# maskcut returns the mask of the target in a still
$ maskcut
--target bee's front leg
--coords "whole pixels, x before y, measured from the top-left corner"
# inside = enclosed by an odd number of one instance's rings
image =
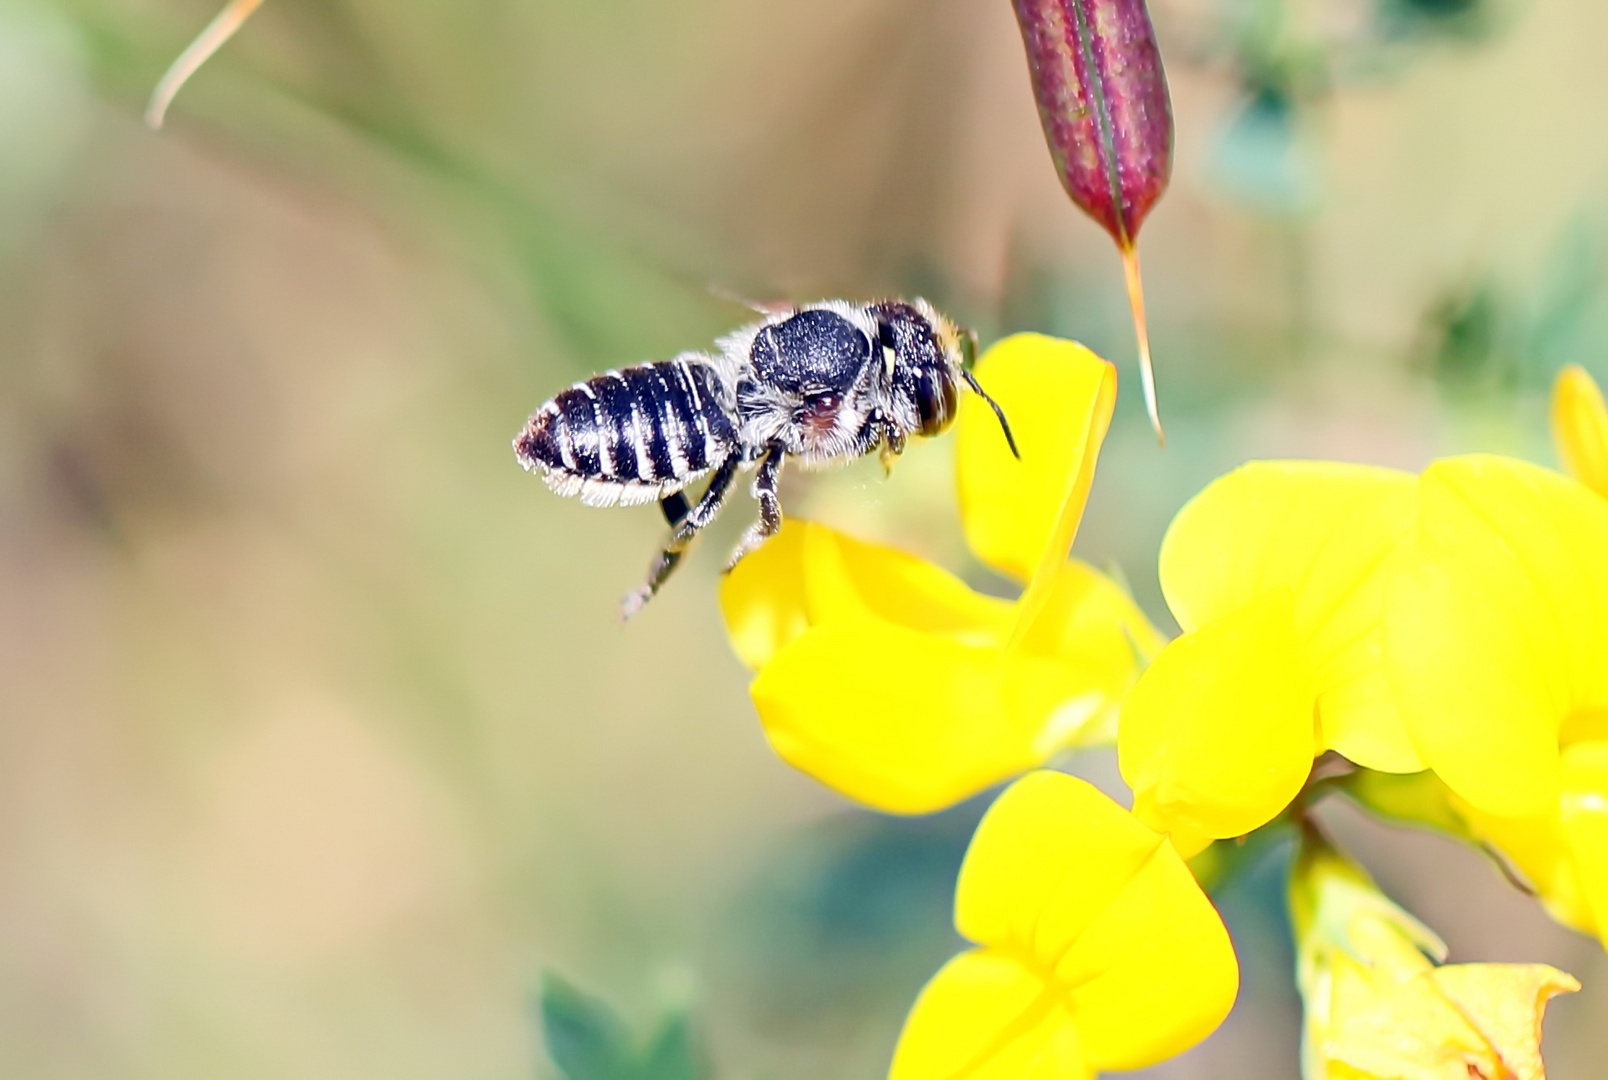
[[[905,449],[906,439],[903,433],[897,431],[891,426],[884,426],[882,442],[879,452],[879,461],[884,469],[885,475],[890,475],[895,462]]]

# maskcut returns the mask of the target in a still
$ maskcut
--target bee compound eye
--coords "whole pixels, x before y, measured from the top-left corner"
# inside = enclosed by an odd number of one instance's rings
[[[923,373],[916,383],[916,400],[921,434],[928,436],[936,435],[946,428],[956,411],[957,401],[956,389],[953,382],[941,373],[929,370]]]

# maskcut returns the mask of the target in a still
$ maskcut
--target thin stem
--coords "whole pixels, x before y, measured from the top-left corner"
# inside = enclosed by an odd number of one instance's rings
[[[157,84],[145,112],[145,122],[153,130],[161,129],[168,109],[177,93],[200,66],[230,39],[243,23],[261,4],[263,0],[231,0],[179,56],[167,70]]]

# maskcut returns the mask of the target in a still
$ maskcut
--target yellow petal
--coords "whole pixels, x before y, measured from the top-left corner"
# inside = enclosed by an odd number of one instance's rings
[[[1159,652],[1165,641],[1122,588],[1080,560],[1065,561],[1053,577],[1042,612],[1013,655],[1020,661],[1019,672],[1026,678],[1030,660],[1042,661],[1035,670],[1055,673],[1060,699],[1050,704],[1055,713],[1044,738],[1056,748],[1091,742],[1109,743],[1115,739],[1116,706],[1135,682],[1143,662]]]
[[[1091,1080],[1093,1075],[1080,1050],[1077,1031],[1059,995],[1042,978],[1008,956],[987,949],[957,955],[925,986],[903,1028],[888,1080]]]
[[[892,547],[859,541],[822,525],[812,523],[806,530],[803,547],[804,595],[811,626],[870,616],[913,629],[950,636],[958,640],[979,644],[998,644],[1011,623],[1012,606],[1008,601],[975,592],[956,576],[927,561]]]
[[[1559,825],[1567,850],[1572,873],[1565,882],[1578,891],[1577,904],[1590,914],[1586,931],[1601,934],[1603,928],[1608,928],[1608,742],[1592,741],[1570,745],[1564,753]]]
[[[1568,472],[1600,495],[1608,496],[1608,408],[1596,383],[1584,369],[1572,365],[1561,371],[1554,388],[1551,406],[1552,429],[1559,456]]]
[[[1013,459],[990,407],[975,395],[963,395],[958,421],[957,478],[961,511],[968,543],[980,560],[1021,582],[1047,580],[1067,557],[1086,500],[1100,446],[1108,427],[1116,391],[1115,368],[1079,344],[1034,334],[1018,334],[998,342],[980,359],[975,372],[982,387],[1000,404],[1010,422],[1022,459]],[[1036,615],[1044,599],[1030,586],[1021,615],[1025,627]]]
[[[1454,796],[1454,804],[1476,837],[1493,848],[1515,868],[1538,894],[1544,907],[1555,920],[1583,933],[1597,935],[1596,925],[1590,904],[1581,886],[1575,863],[1556,808],[1550,813],[1524,818],[1509,818],[1488,814]]]
[[[1103,574],[1075,558],[1058,567],[1046,592],[1045,606],[1034,626],[1021,638],[1020,649],[1031,654],[1049,656],[1084,656],[1095,652],[1103,658],[1102,667],[1118,667],[1120,656],[1126,656],[1130,670],[1138,659],[1152,659],[1166,643],[1125,590]]]
[[[789,518],[778,534],[736,566],[721,585],[720,600],[732,646],[746,665],[755,670],[812,625],[872,615],[891,622],[979,643],[1000,640],[1010,625],[1013,607],[1005,600],[977,593],[943,569],[895,548],[858,541],[821,524]]]
[[[1133,683],[1138,667],[1137,647],[1154,648],[1158,637],[1125,593],[1083,564],[1065,563],[1054,578],[1041,627],[1025,647],[1007,652],[1000,647],[1014,616],[1010,603],[973,592],[955,577],[904,552],[851,539],[819,524],[791,523],[779,536],[736,569],[722,594],[729,627],[740,656],[762,668],[751,690],[771,744],[786,760],[850,797],[889,812],[916,813],[940,809],[1046,760],[1065,747],[1109,736],[1115,704]]]
[[[815,626],[776,653],[751,685],[751,694],[772,747],[788,762],[850,798],[887,812],[910,814],[939,810],[1041,762],[1038,737],[1046,716],[1011,708],[1007,661],[999,649],[973,646],[947,638],[868,618]]]
[[[957,886],[956,925],[962,935],[975,942],[1013,947],[1054,961],[1121,892],[1130,880],[1159,852],[1165,839],[1085,782],[1060,773],[1041,770],[1018,780],[996,800],[974,834]]]
[[[1293,799],[1308,776],[1314,754],[1314,687],[1296,643],[1288,589],[1270,594],[1171,642],[1145,672],[1123,705],[1118,740],[1120,770],[1135,794],[1135,814],[1156,829],[1219,838],[1243,835],[1272,819]]]
[[[967,855],[957,889],[956,924],[963,935],[1036,971],[1053,972],[1089,1063],[1097,1069],[1137,1069],[1180,1052],[1212,1032],[1232,1006],[1238,983],[1237,966],[1226,930],[1172,845],[1087,783],[1060,773],[1038,772],[1019,780],[999,798],[981,823]]]
[[[739,563],[723,580],[718,597],[731,645],[741,661],[751,669],[758,669],[779,649],[808,629],[809,621],[805,602],[803,564],[804,540],[811,524],[789,517],[780,532]]]
[[[1368,466],[1321,462],[1253,462],[1212,483],[1178,513],[1162,544],[1159,569],[1164,594],[1181,627],[1189,631],[1277,590],[1289,590],[1296,633],[1316,684],[1321,748],[1333,748],[1364,767],[1389,772],[1416,772],[1424,768],[1390,695],[1380,659],[1378,627],[1383,605],[1383,564],[1409,530],[1416,501],[1416,478],[1403,472]]]
[[[1238,971],[1232,945],[1218,916],[1169,841],[1067,951],[1055,969],[1058,980],[1075,987],[1072,1010],[1088,1060],[1099,1070],[1135,1070],[1174,1056],[1201,1041],[1219,1026],[1233,1005],[1238,990]]]
[[[1608,503],[1553,472],[1510,459],[1478,456],[1437,461],[1420,479],[1419,513],[1412,534],[1393,564],[1382,635],[1388,680],[1404,719],[1424,759],[1458,795],[1485,811],[1510,818],[1550,813],[1558,801],[1558,736],[1561,725],[1573,712],[1608,700],[1608,539]]]

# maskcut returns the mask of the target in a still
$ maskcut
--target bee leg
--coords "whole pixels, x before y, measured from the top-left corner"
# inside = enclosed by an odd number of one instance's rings
[[[740,463],[739,457],[733,453],[718,469],[699,501],[674,524],[669,541],[651,565],[646,582],[623,599],[620,606],[621,620],[628,620],[645,606],[678,565],[684,553],[700,531],[714,519],[724,502]],[[682,507],[687,506],[685,498],[678,494],[660,502],[668,519],[676,508],[674,504],[678,499]]]
[[[729,572],[744,558],[780,530],[783,520],[777,487],[784,452],[779,448],[771,448],[759,464],[752,488],[752,494],[759,504],[760,515],[758,520],[746,530],[726,565],[725,572]]]
[[[689,504],[684,494],[678,491],[662,499],[659,504],[662,512],[668,524],[673,528],[679,526],[689,513]]]

